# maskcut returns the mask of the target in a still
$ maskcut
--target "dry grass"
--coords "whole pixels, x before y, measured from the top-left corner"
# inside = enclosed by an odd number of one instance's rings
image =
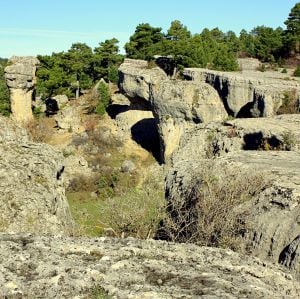
[[[34,142],[45,143],[49,142],[53,133],[53,128],[54,128],[56,124],[54,119],[52,118],[44,117],[40,117],[42,118],[34,119],[26,124],[26,129],[29,135]]]
[[[209,161],[201,170],[199,174],[195,175],[196,178],[191,182],[189,187],[185,188],[187,190],[183,197],[178,200],[178,198],[171,199],[167,208],[168,214],[159,233],[159,237],[178,242],[189,242],[207,246],[222,247],[234,249],[238,249],[240,245],[240,237],[246,232],[247,228],[244,220],[247,215],[238,211],[238,206],[244,202],[249,200],[257,193],[264,189],[268,184],[268,179],[262,174],[255,174],[243,172],[225,167],[221,171],[215,168],[213,164]]]
[[[292,114],[299,113],[299,102],[296,89],[292,89],[294,90],[287,91],[284,93],[282,101],[282,104],[277,111],[277,114]]]

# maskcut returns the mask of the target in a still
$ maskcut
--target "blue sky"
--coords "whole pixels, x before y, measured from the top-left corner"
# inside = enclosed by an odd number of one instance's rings
[[[284,27],[284,23],[292,7],[299,1],[292,0],[193,0],[97,0],[0,0],[1,15],[0,20],[0,57],[9,57],[13,55],[28,55],[47,54],[68,50],[73,42],[83,42],[92,47],[96,46],[102,41],[109,38],[115,37],[119,40],[121,48],[132,34],[138,24],[148,22],[153,26],[160,27],[165,31],[168,29],[172,20],[178,19],[193,33],[201,32],[206,27],[210,29],[217,27],[224,31],[232,30],[239,34],[241,29],[251,30],[254,26],[263,25],[275,28],[279,26]]]

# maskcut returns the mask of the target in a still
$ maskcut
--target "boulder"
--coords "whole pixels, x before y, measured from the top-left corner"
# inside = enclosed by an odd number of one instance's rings
[[[216,89],[222,99],[227,110],[230,115],[241,117],[267,117],[275,115],[279,109],[283,104],[286,95],[290,95],[299,101],[300,93],[300,84],[295,80],[291,79],[287,80],[280,74],[272,73],[272,74],[257,72],[244,72],[240,73],[236,72],[223,72],[205,69],[195,68],[186,68],[183,73],[186,78],[198,82],[206,82]]]
[[[82,119],[81,114],[81,108],[80,106],[74,107],[76,106],[68,106],[63,109],[64,110],[59,110],[55,116],[54,117],[56,122],[59,129],[75,133],[81,133],[85,130]]]
[[[150,86],[159,84],[162,80],[166,80],[167,76],[163,70],[157,67],[150,69],[147,68],[147,62],[138,60],[129,59],[125,59],[124,63],[119,67],[119,87],[121,91],[131,98],[138,98],[142,99],[146,101],[150,101]]]
[[[51,98],[55,100],[56,100],[58,105],[59,109],[62,109],[67,103],[68,105],[69,100],[67,96],[65,95],[57,95]]]
[[[32,101],[34,89],[36,81],[36,77],[35,75],[36,69],[39,63],[38,58],[29,56],[27,57],[19,57],[13,56],[9,61],[9,65],[5,69],[5,77],[8,88],[9,87],[12,116],[17,122],[21,123],[25,123],[33,119],[32,108]]]
[[[299,283],[293,276],[276,266],[246,255],[241,255],[230,250],[196,246],[191,244],[177,244],[151,240],[143,241],[134,239],[98,238],[85,238],[35,237],[24,235],[10,235],[0,234],[0,282],[1,286],[0,297],[33,298],[89,298],[95,297],[104,298],[110,296],[114,298],[151,298],[155,299],[168,298],[298,298],[300,293]]]
[[[65,195],[64,172],[64,159],[60,152],[55,150],[51,146],[44,144],[38,144],[29,141],[23,130],[13,125],[6,118],[0,118],[1,129],[0,138],[0,206],[1,210],[0,223],[0,231],[5,232],[30,232],[36,234],[62,234],[66,235],[72,233],[73,227],[73,221],[71,217],[67,200]]]

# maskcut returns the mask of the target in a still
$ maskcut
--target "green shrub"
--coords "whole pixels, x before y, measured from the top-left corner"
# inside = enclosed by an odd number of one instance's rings
[[[298,66],[294,72],[293,76],[294,75],[296,77],[300,77],[300,65],[298,65]]]
[[[9,116],[10,114],[10,108],[9,91],[5,81],[4,74],[4,70],[5,64],[4,62],[0,64],[0,114],[5,116]]]
[[[108,198],[101,203],[100,208],[100,222],[103,227],[105,232],[117,237],[127,237],[129,236],[144,239],[146,239],[154,237],[160,222],[164,217],[165,211],[165,202],[162,188],[159,188],[150,184],[145,185],[141,188],[137,188],[129,191],[119,196],[111,198]]]
[[[282,69],[281,73],[287,73],[287,69],[285,68],[283,69]]]
[[[110,100],[109,88],[108,85],[104,82],[100,82],[99,85],[98,89],[99,93],[99,99],[95,112],[101,116],[104,115],[109,104]]]
[[[284,150],[288,150],[289,151],[293,149],[296,145],[297,141],[296,137],[294,133],[290,131],[285,131],[282,135]]]

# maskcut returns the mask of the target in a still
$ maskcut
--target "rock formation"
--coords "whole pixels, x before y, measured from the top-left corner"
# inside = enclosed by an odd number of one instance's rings
[[[9,61],[10,65],[5,68],[5,75],[7,86],[9,87],[12,116],[17,122],[21,123],[25,123],[33,119],[32,108],[32,99],[34,95],[34,88],[36,81],[35,73],[37,66],[40,63],[36,57],[17,57],[13,56]]]
[[[124,63],[119,67],[119,87],[122,92],[126,93],[127,96],[131,98],[139,98],[150,102],[150,86],[159,84],[162,81],[168,78],[164,71],[158,67],[152,68],[147,68],[147,62],[142,60],[125,59]]]
[[[256,178],[262,177],[268,181],[268,187],[253,193],[249,200],[239,207],[241,213],[247,214],[248,232],[241,240],[247,250],[261,259],[283,264],[300,275],[299,243],[300,229],[299,221],[300,209],[299,201],[300,197],[300,157],[299,150],[300,146],[299,115],[282,115],[275,118],[249,119],[239,119],[228,121],[223,125],[218,123],[203,124],[191,129],[182,137],[179,148],[176,153],[172,156],[170,169],[166,181],[166,189],[167,199],[178,207],[188,200],[187,195],[197,180],[198,188],[202,188],[200,183],[203,177],[203,173],[204,165],[210,162],[209,169],[214,169],[213,174],[222,184],[228,179],[228,186],[224,183],[224,188],[230,188],[233,174],[243,178],[245,182],[253,180],[254,186]],[[193,210],[195,206],[191,205],[189,209]],[[211,162],[206,158],[214,158]]]
[[[300,294],[300,285],[292,276],[277,266],[262,262],[255,258],[241,255],[230,250],[196,246],[191,244],[178,244],[155,241],[142,241],[133,239],[34,237],[26,235],[0,235],[0,297],[33,298],[96,298],[97,291],[101,299],[105,291],[114,298],[151,298],[155,299],[166,298],[292,298],[298,298]]]
[[[198,82],[206,82],[215,88],[218,92],[223,101],[228,113],[233,116],[242,117],[267,117],[275,115],[279,108],[281,107],[285,94],[293,94],[291,95],[299,100],[300,94],[300,85],[297,81],[291,80],[284,80],[281,74],[274,74],[270,77],[259,72],[245,72],[241,73],[233,72],[223,72],[205,69],[195,68],[186,68],[183,73],[186,78]]]
[[[177,147],[181,136],[186,128],[190,127],[197,123],[212,121],[219,121],[225,119],[227,115],[221,100],[216,91],[206,83],[200,83],[176,80],[170,80],[164,71],[157,67],[152,69],[147,69],[145,63],[131,59],[127,59],[119,68],[120,79],[119,84],[120,90],[124,93],[133,101],[133,99],[147,102],[151,102],[151,107],[156,118],[161,140],[160,144],[161,148],[161,161],[165,162]]]
[[[70,234],[73,229],[73,222],[70,215],[69,208],[65,194],[63,174],[64,170],[64,163],[62,154],[46,144],[39,144],[29,141],[26,132],[6,118],[0,118],[0,124],[1,128],[0,135],[0,203],[1,210],[0,223],[0,230],[7,232],[31,232],[37,234],[41,233],[54,234]]]
[[[172,80],[168,80],[160,83],[152,92],[152,97],[151,99],[154,113],[158,121],[158,128],[161,139],[161,160],[166,162],[173,152],[178,147],[179,141],[185,129],[195,125],[196,124],[211,121],[220,121],[226,118],[227,114],[220,98],[215,90],[207,84]]]
[[[234,208],[242,215],[247,215],[244,220],[247,229],[241,231],[241,252],[247,252],[266,260],[282,264],[298,275],[300,274],[299,244],[300,229],[299,222],[300,208],[299,201],[300,191],[299,187],[300,177],[300,115],[274,115],[283,104],[288,93],[297,101],[300,89],[299,82],[292,80],[283,80],[282,74],[264,74],[257,72],[227,73],[201,69],[184,69],[184,75],[193,82],[165,79],[152,83],[151,77],[147,79],[142,93],[138,78],[147,73],[145,68],[126,62],[126,73],[122,72],[121,83],[130,78],[131,84],[121,90],[130,96],[136,96],[150,102],[158,125],[161,149],[161,160],[168,163],[169,168],[166,180],[166,196],[170,206],[170,213],[174,219],[184,219],[184,215],[188,215],[187,229],[180,225],[180,234],[188,236],[199,216],[195,210],[196,201],[189,202],[188,196],[193,188],[200,190],[205,188],[203,173],[205,165],[214,172],[210,175],[225,186],[223,193],[231,192],[225,188],[232,188],[233,176],[255,187],[257,182],[257,190],[249,191],[248,200],[239,204]],[[225,108],[232,115],[242,117],[255,117],[268,116],[268,118],[245,118],[226,120]]]

